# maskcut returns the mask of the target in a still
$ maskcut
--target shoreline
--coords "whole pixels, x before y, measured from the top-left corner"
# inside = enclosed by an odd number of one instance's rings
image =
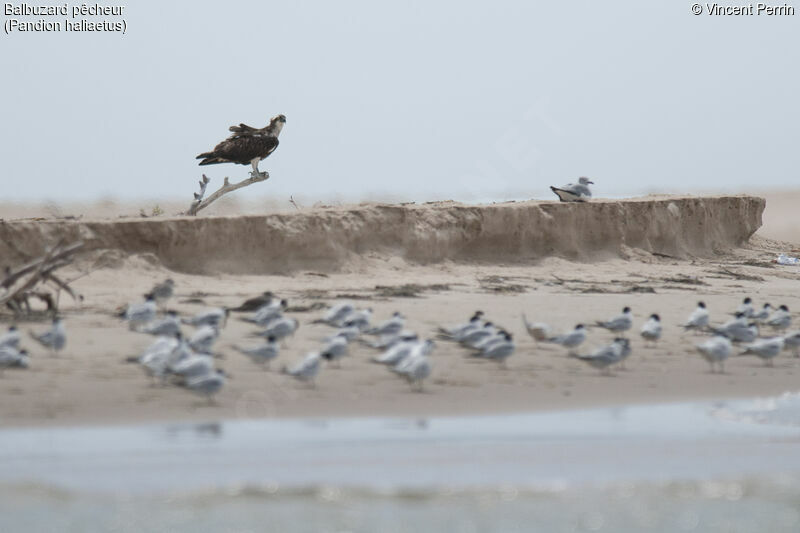
[[[723,397],[716,396],[674,397],[657,399],[644,402],[616,402],[612,401],[589,404],[573,404],[551,405],[539,408],[492,410],[480,410],[440,412],[431,412],[424,415],[408,412],[371,414],[355,413],[337,413],[332,415],[312,414],[271,415],[262,417],[196,418],[191,417],[116,421],[106,420],[66,420],[55,424],[40,420],[23,422],[16,425],[0,425],[0,436],[4,432],[14,432],[58,430],[150,429],[191,428],[199,429],[233,423],[304,423],[311,426],[355,422],[413,422],[423,429],[431,419],[440,420],[500,419],[508,417],[525,417],[541,415],[567,415],[586,412],[609,411],[630,408],[636,409],[693,406],[706,406],[710,408],[720,404],[767,400],[789,396],[800,395],[800,383],[796,389],[775,393],[757,394]]]

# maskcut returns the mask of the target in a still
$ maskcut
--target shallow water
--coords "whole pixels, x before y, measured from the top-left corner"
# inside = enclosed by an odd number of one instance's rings
[[[518,415],[419,419],[370,419],[227,421],[215,423],[73,428],[0,430],[0,531],[139,531],[143,530],[202,531],[599,531],[799,531],[800,522],[800,396],[789,394],[780,397],[713,404],[673,404]]]

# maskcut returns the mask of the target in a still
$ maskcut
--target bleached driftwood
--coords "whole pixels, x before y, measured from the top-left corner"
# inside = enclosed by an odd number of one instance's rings
[[[54,274],[56,270],[72,263],[75,254],[84,246],[84,242],[77,242],[65,247],[61,241],[57,245],[50,249],[41,257],[14,269],[7,268],[0,284],[0,306],[5,305],[10,308],[16,313],[21,313],[24,309],[30,312],[29,297],[35,297],[45,302],[51,311],[57,311],[57,306],[49,292],[35,289],[40,284],[51,282],[57,287],[58,291],[64,290],[76,300],[80,298],[67,283]]]
[[[269,178],[269,173],[263,172],[262,174],[231,184],[228,177],[225,177],[222,187],[213,193],[207,198],[203,200],[210,179],[204,173],[200,182],[200,193],[194,193],[194,200],[186,214],[193,216],[224,195],[228,193],[255,183],[265,181]]]

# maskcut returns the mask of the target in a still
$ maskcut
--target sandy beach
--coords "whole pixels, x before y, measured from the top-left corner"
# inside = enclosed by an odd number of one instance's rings
[[[368,252],[335,269],[297,268],[284,275],[205,274],[193,275],[165,268],[154,255],[95,251],[73,267],[68,278],[91,268],[91,273],[73,284],[85,299],[79,304],[62,294],[62,308],[69,335],[68,347],[55,358],[28,338],[23,342],[33,354],[30,370],[6,370],[0,380],[0,419],[5,426],[56,425],[243,418],[390,415],[424,416],[524,412],[580,407],[772,395],[797,390],[800,361],[785,351],[770,368],[754,357],[731,358],[723,375],[712,374],[693,346],[700,338],[679,328],[699,300],[707,302],[713,323],[723,323],[746,295],[759,305],[767,301],[800,309],[800,296],[793,290],[799,276],[796,268],[772,264],[779,252],[792,252],[792,245],[760,236],[773,230],[767,225],[743,245],[679,258],[628,246],[606,251],[601,259],[546,257],[523,262],[446,260],[422,264],[394,254]],[[153,385],[137,365],[123,362],[153,342],[153,337],[131,331],[112,313],[169,276],[176,281],[176,295],[168,306],[186,317],[212,306],[234,306],[267,290],[289,300],[288,314],[302,324],[294,337],[287,340],[271,370],[263,370],[230,346],[255,342],[256,327],[241,320],[242,313],[233,313],[215,348],[221,356],[217,362],[231,377],[213,406],[178,387]],[[368,360],[379,352],[355,342],[339,368],[325,366],[314,389],[277,372],[280,367],[300,359],[335,330],[325,325],[311,323],[331,304],[346,300],[372,309],[376,324],[398,310],[408,317],[407,328],[431,338],[438,326],[462,323],[477,309],[512,333],[518,346],[505,369],[493,362],[468,357],[467,349],[440,339],[432,356],[433,373],[423,393],[417,393],[382,366]],[[548,323],[555,332],[567,331],[580,322],[588,324],[617,315],[625,305],[632,307],[636,319],[630,334],[633,352],[624,369],[607,376],[569,357],[561,346],[536,344],[526,333],[520,316]],[[645,347],[638,330],[651,313],[660,313],[665,330],[656,348]],[[593,327],[581,353],[611,341],[612,334]],[[787,220],[790,212],[770,213],[769,202],[764,220]],[[21,329],[43,330],[46,322],[22,322]],[[11,323],[12,315],[3,313],[3,322]]]

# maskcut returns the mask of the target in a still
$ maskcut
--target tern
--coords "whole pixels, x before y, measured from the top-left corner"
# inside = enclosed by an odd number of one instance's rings
[[[189,339],[188,342],[189,347],[196,352],[203,354],[211,354],[211,348],[219,336],[219,331],[216,327],[209,325],[205,325],[198,328]]]
[[[369,329],[364,333],[371,335],[383,336],[384,335],[395,335],[399,333],[403,330],[405,322],[405,317],[399,312],[394,312],[391,318],[387,320],[375,327]]]
[[[605,375],[610,375],[610,369],[612,365],[619,363],[623,360],[626,352],[630,353],[629,344],[629,340],[618,336],[611,344],[596,349],[589,354],[583,355],[571,352],[570,356],[598,369]]]
[[[299,326],[297,319],[287,317],[283,317],[273,321],[262,331],[257,333],[257,335],[265,337],[273,337],[278,340],[282,340],[287,337],[294,335]]]
[[[397,343],[380,355],[372,358],[371,360],[377,363],[395,366],[411,354],[415,347],[421,343],[416,340],[410,340]]]
[[[184,386],[196,394],[208,398],[210,404],[215,403],[215,396],[222,388],[226,382],[226,377],[225,372],[219,369],[187,379]]]
[[[439,327],[438,330],[439,333],[438,337],[442,339],[451,340],[456,340],[462,336],[467,332],[481,327],[484,314],[483,311],[479,310],[475,312],[467,323],[449,327]]]
[[[211,326],[219,329],[224,327],[231,310],[226,307],[219,307],[217,308],[210,308],[192,317],[182,319],[183,323],[197,327],[204,326]]]
[[[572,352],[574,348],[576,348],[586,340],[586,330],[584,324],[577,324],[573,330],[567,333],[560,335],[548,338],[546,342],[558,344],[567,348]]]
[[[631,308],[627,306],[623,308],[622,314],[615,317],[607,321],[597,321],[595,325],[603,328],[615,333],[622,333],[628,330],[632,327],[633,321],[631,310]]]
[[[50,349],[54,355],[56,354],[64,348],[66,344],[66,332],[65,327],[60,317],[54,318],[50,329],[40,334],[30,332],[31,336],[42,345]]]
[[[744,346],[744,350],[738,355],[755,355],[763,359],[766,366],[773,366],[773,359],[783,350],[785,341],[783,337],[772,337],[774,338],[763,339],[759,339],[749,344]]]
[[[708,326],[709,322],[709,313],[704,302],[699,301],[696,309],[692,312],[683,326],[685,330],[693,330],[696,332],[702,330]]]
[[[340,327],[349,314],[351,314],[355,309],[351,303],[347,302],[341,302],[329,308],[329,309],[321,319],[314,320],[313,323],[324,323],[336,327]]]
[[[794,357],[800,357],[800,330],[795,330],[785,334],[783,338],[784,338],[784,349],[792,349]]]
[[[713,374],[715,371],[715,365],[718,365],[720,373],[724,373],[724,361],[731,355],[732,349],[732,343],[726,336],[718,335],[704,342],[696,344],[696,348],[709,364]]]
[[[647,343],[654,345],[661,338],[662,328],[659,315],[657,314],[651,314],[647,322],[642,327],[640,333]]]
[[[153,296],[148,294],[144,302],[130,304],[119,316],[129,323],[129,328],[133,330],[150,322],[155,319],[157,309],[155,300]]]
[[[29,358],[27,350],[23,349],[19,350],[9,345],[0,347],[0,377],[5,368],[29,368]]]
[[[738,306],[737,310],[733,314],[735,315],[739,313],[743,314],[747,318],[751,318],[754,313],[754,309],[752,303],[752,299],[749,297],[745,297],[742,303]]]
[[[7,347],[18,349],[21,338],[21,336],[17,326],[11,325],[6,333],[0,336],[0,348]]]
[[[770,315],[766,322],[767,325],[777,330],[786,330],[791,324],[792,317],[786,305],[780,305],[777,310]]]
[[[282,372],[293,377],[298,380],[310,383],[313,388],[317,385],[315,381],[319,371],[321,358],[320,354],[317,352],[311,352],[302,361],[290,367],[283,367]]]
[[[180,331],[180,320],[175,311],[167,311],[166,316],[160,319],[157,319],[139,328],[138,331],[144,333],[157,336],[171,336]]]
[[[248,347],[232,346],[239,352],[249,357],[256,363],[264,365],[264,369],[268,369],[270,361],[276,358],[279,354],[279,349],[276,338],[273,335],[267,338],[266,343]]]
[[[348,340],[346,336],[342,334],[333,337],[319,353],[322,358],[330,362],[335,362],[338,368],[340,365],[340,359],[347,354],[348,344]]]

